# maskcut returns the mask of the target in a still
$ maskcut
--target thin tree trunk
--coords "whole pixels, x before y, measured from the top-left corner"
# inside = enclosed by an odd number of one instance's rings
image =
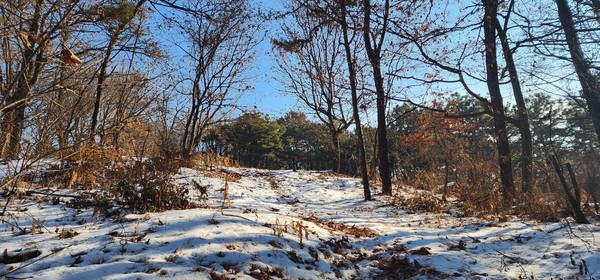
[[[105,56],[101,64],[100,69],[99,75],[97,80],[95,101],[91,120],[90,133],[91,138],[95,137],[97,133],[97,127],[102,96],[103,90],[103,85],[106,78],[107,69],[115,46],[118,38],[123,29],[118,29],[111,37],[106,51]]]
[[[582,89],[583,95],[586,101],[594,126],[599,142],[600,144],[600,82],[590,71],[591,66],[587,60],[585,59],[573,20],[573,16],[566,0],[556,0],[559,18],[563,30],[565,34],[566,40],[572,60],[573,65],[578,76]]]
[[[333,172],[338,173],[340,173],[341,165],[341,152],[339,138],[339,132],[334,130],[330,130],[333,152],[333,157],[332,168]]]
[[[92,114],[90,130],[90,136],[93,140],[97,133],[97,127],[101,102],[103,91],[103,85],[107,77],[107,72],[108,64],[110,60],[118,39],[127,26],[145,3],[148,0],[139,0],[133,12],[133,16],[127,21],[120,24],[111,35],[107,48],[104,59],[103,59],[100,67],[100,71],[97,82],[94,109]]]
[[[485,10],[483,23],[484,27],[484,33],[486,61],[486,79],[493,109],[494,123],[494,130],[499,159],[500,175],[504,203],[507,205],[511,204],[515,194],[512,163],[505,117],[503,101],[500,89],[498,74],[496,39],[496,34],[494,26],[497,16],[498,0],[483,0]]]
[[[523,95],[517,70],[514,62],[513,55],[508,44],[508,41],[506,33],[506,28],[503,29],[496,17],[495,24],[498,31],[502,48],[510,78],[511,83],[518,111],[517,122],[521,138],[521,154],[520,158],[521,162],[522,190],[527,193],[532,191],[533,187],[533,149],[532,136],[528,116],[528,112]]]
[[[346,20],[346,15],[347,13],[345,1],[340,1],[341,15],[341,21],[340,21],[343,33],[343,39],[349,76],[351,90],[353,115],[356,128],[359,161],[365,200],[371,200],[371,196],[369,183],[369,179],[366,160],[366,156],[359,111],[356,80],[356,73],[354,67],[354,61],[351,50],[350,41],[348,33],[348,26]]]
[[[579,188],[573,171],[570,165],[567,165],[567,167],[573,186],[575,193],[575,195],[572,194],[568,186],[568,184],[564,175],[560,164],[556,156],[552,155],[549,159],[550,163],[554,167],[555,171],[559,177],[560,182],[563,188],[573,211],[574,217],[576,222],[584,224],[589,224],[589,222],[584,214],[581,209],[581,200]]]
[[[381,34],[380,45],[373,46],[371,40],[370,31],[370,13],[371,9],[369,0],[364,0],[364,24],[363,28],[365,45],[367,54],[373,70],[373,75],[376,91],[377,115],[377,123],[379,171],[382,187],[382,193],[385,195],[392,195],[392,188],[389,163],[389,156],[387,136],[386,113],[387,98],[383,84],[384,83],[383,76],[381,72],[381,45],[384,34]],[[389,9],[389,1],[386,0],[385,8],[387,17],[387,9]]]
[[[444,203],[447,202],[447,195],[449,176],[449,166],[450,162],[447,157],[444,162],[445,164],[445,172],[443,189],[442,194],[442,200]]]

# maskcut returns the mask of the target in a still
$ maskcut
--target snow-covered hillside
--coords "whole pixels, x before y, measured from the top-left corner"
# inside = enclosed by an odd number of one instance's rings
[[[435,278],[481,279],[524,278],[549,279],[600,279],[600,225],[577,225],[567,220],[557,223],[540,223],[515,218],[501,223],[492,219],[462,218],[459,209],[447,208],[440,213],[425,213],[391,205],[386,197],[376,195],[374,201],[364,202],[359,180],[320,172],[296,171],[273,171],[250,169],[228,169],[229,177],[227,182],[215,172],[209,173],[183,168],[173,181],[196,191],[191,193],[202,208],[127,216],[117,219],[105,219],[92,209],[76,210],[66,207],[64,201],[55,201],[29,196],[8,206],[0,228],[0,250],[4,252],[0,259],[0,278],[15,279],[152,279],[160,277],[182,279],[372,279]],[[192,179],[207,189],[207,197],[202,196],[193,186]],[[35,234],[31,234],[32,222]]]

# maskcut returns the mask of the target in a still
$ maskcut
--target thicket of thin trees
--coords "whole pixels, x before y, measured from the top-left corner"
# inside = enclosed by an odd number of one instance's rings
[[[537,199],[542,194],[564,190],[574,211],[581,205],[581,189],[590,200],[597,201],[600,134],[600,76],[598,54],[600,5],[595,1],[540,0],[532,1],[438,1],[404,0],[355,1],[333,0],[288,1],[262,8],[253,1],[122,0],[100,1],[60,0],[0,1],[0,159],[7,164],[12,160],[29,162],[48,157],[70,159],[93,150],[110,150],[125,156],[189,158],[200,152],[231,157],[243,165],[268,168],[321,169],[361,176],[366,200],[371,199],[374,182],[382,194],[391,195],[400,183],[418,185],[431,189],[443,185],[444,201],[451,181],[459,192],[478,195],[473,204],[494,201],[493,209],[501,212]],[[297,97],[303,107],[275,120],[260,112],[246,110],[236,102],[241,95],[252,89],[252,69],[259,43],[270,39],[276,68],[273,75],[284,93]],[[7,188],[20,173],[2,182],[2,188]]]

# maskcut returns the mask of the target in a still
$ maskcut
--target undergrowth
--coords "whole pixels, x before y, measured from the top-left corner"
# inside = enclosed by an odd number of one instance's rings
[[[190,190],[200,192],[199,202],[206,199],[206,190],[198,189],[197,185],[187,186],[180,186],[172,181],[172,177],[183,167],[196,168],[199,162],[214,164],[225,163],[224,159],[211,155],[204,158],[201,154],[183,158],[179,153],[164,153],[160,156],[147,158],[141,156],[133,157],[121,156],[117,150],[87,145],[81,146],[78,150],[48,164],[44,168],[12,180],[12,188],[6,188],[2,193],[4,197],[11,201],[29,194],[34,193],[55,204],[63,202],[68,206],[76,209],[93,208],[96,218],[100,213],[105,217],[110,217],[122,214],[154,212],[173,210],[186,209],[200,206],[190,194]],[[221,175],[237,181],[236,174]],[[71,190],[69,195],[57,194],[61,190]]]
[[[452,207],[460,209],[461,216],[482,217],[495,217],[500,220],[504,220],[511,216],[518,216],[544,222],[556,222],[565,217],[573,215],[565,200],[564,195],[557,187],[552,185],[542,188],[539,182],[530,193],[525,193],[518,190],[511,203],[506,204],[503,199],[498,180],[490,168],[481,167],[479,172],[472,168],[458,169],[456,175],[446,182],[448,178],[444,178],[444,174],[435,170],[418,172],[415,176],[403,182],[395,181],[396,194],[390,198],[389,203],[394,206],[402,208],[410,212],[423,212],[441,213]],[[592,203],[585,203],[583,207],[587,215],[592,216],[596,215]],[[592,193],[583,190],[583,196],[589,201],[593,201]]]

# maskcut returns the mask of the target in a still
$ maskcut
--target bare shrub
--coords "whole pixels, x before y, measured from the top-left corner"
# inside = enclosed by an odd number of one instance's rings
[[[68,206],[79,208],[93,207],[99,209],[106,216],[125,210],[126,212],[139,213],[177,209],[185,209],[195,206],[189,201],[188,188],[174,184],[171,180],[171,176],[177,172],[181,167],[192,163],[177,157],[158,157],[150,159],[139,157],[134,159],[127,157],[118,156],[116,150],[105,148],[98,148],[87,146],[81,148],[79,152],[64,161],[62,174],[56,174],[64,179],[64,185],[69,188],[75,187],[86,192],[81,192],[79,197],[68,202]]]

